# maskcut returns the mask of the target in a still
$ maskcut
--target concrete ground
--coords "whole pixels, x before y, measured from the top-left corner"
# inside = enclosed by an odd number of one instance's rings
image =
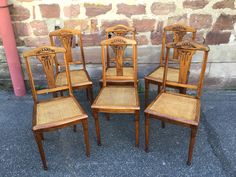
[[[134,126],[133,115],[112,115],[110,121],[107,121],[101,113],[100,118],[102,146],[97,146],[96,141],[94,122],[91,112],[90,106],[86,99],[83,91],[76,94],[81,104],[89,115],[89,133],[91,153],[90,158],[86,158],[83,137],[82,126],[78,125],[78,131],[74,133],[71,127],[52,132],[45,133],[45,140],[43,144],[49,169],[46,171],[43,170],[39,154],[31,129],[31,121],[33,102],[30,94],[24,97],[20,98],[15,97],[12,92],[0,91],[0,177],[11,176],[96,176],[100,177],[123,176],[193,176],[199,177],[202,176],[236,176],[236,105],[236,91],[208,91],[203,93],[202,100],[202,113],[200,126],[194,151],[192,166],[187,166],[186,163],[190,129],[168,124],[165,129],[161,129],[160,122],[156,120],[151,120],[150,137],[150,153],[144,152],[144,125],[143,104],[140,119],[140,147],[135,149]],[[143,93],[140,93],[141,103],[143,103]]]

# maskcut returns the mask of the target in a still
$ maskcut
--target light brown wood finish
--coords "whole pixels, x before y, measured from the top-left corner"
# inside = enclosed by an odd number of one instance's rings
[[[105,30],[106,34],[106,39],[109,39],[113,37],[118,36],[129,38],[135,40],[136,40],[136,32],[135,28],[126,26],[124,25],[120,24],[108,28]],[[109,53],[111,48],[116,57],[118,56],[122,57],[122,60],[127,62],[131,62],[132,64],[132,56],[130,57],[124,57],[124,52],[125,50],[118,50],[119,54],[119,55],[116,54],[117,50],[115,49],[111,46],[107,45],[106,47],[107,65],[107,72],[111,72],[109,73],[113,74],[114,69],[115,68],[111,66],[113,62],[114,63],[117,65],[120,65],[118,64],[122,61],[116,62],[116,58],[114,58],[110,57]],[[131,85],[133,80],[122,80],[121,82],[119,81],[107,78],[107,84],[113,85],[114,84],[118,85],[118,84],[122,85],[127,83]],[[133,71],[128,67],[124,67],[123,72],[124,70],[124,75],[128,75],[131,74],[133,75]],[[102,88],[102,78],[100,81],[100,85]],[[123,45],[122,47],[125,49],[126,49],[127,46]],[[122,71],[118,69],[117,72],[121,72]]]
[[[72,86],[73,89],[81,89],[85,88],[87,93],[87,97],[92,105],[93,99],[93,95],[92,82],[88,73],[86,69],[86,64],[85,60],[83,47],[82,36],[81,32],[79,30],[69,29],[60,29],[49,33],[51,45],[54,46],[56,45],[55,40],[58,39],[60,43],[66,50],[66,57],[67,61],[69,64],[69,66],[74,65],[81,65],[82,63],[82,69],[76,70],[72,70],[70,71]],[[66,84],[67,84],[66,75],[65,71],[60,71],[57,76],[56,79],[56,85],[58,86],[62,86]],[[72,51],[72,46],[76,47],[77,45],[80,49],[80,60],[75,60],[75,58],[73,58]],[[64,64],[59,63],[60,67],[64,67]]]
[[[160,93],[145,110],[145,151],[148,152],[149,148],[149,122],[150,118],[154,118],[166,122],[174,124],[191,128],[191,132],[189,148],[188,159],[187,164],[190,165],[191,163],[194,144],[197,131],[199,123],[200,115],[200,98],[208,56],[209,48],[203,44],[199,44],[193,41],[184,41],[182,42],[174,43],[170,43],[166,45],[166,57],[162,89]],[[190,96],[190,95],[171,92],[166,92],[168,73],[169,75],[168,68],[169,52],[171,48],[177,49],[180,63],[179,78],[179,82],[171,82],[173,87],[181,87],[185,89],[188,88],[194,89],[196,92],[196,96]],[[186,83],[188,72],[192,59],[193,54],[198,51],[204,52],[202,63],[201,73],[200,74],[198,83],[195,85],[191,85]]]
[[[103,86],[100,91],[92,106],[93,115],[95,120],[96,131],[97,137],[97,141],[98,145],[101,145],[100,133],[100,129],[98,115],[99,112],[108,113],[122,113],[135,114],[135,145],[138,146],[139,142],[139,112],[140,108],[139,103],[139,99],[137,89],[137,44],[135,40],[133,40],[118,36],[114,37],[101,42],[102,53],[103,79]],[[133,51],[132,58],[133,65],[132,70],[133,70],[132,75],[128,76],[124,74],[124,68],[122,64],[123,62],[123,58],[120,54],[124,50],[124,46],[128,45],[132,46]],[[107,66],[106,54],[107,46],[111,46],[117,50],[116,53],[115,59],[116,63],[117,61],[115,70],[112,75],[107,72],[108,67]],[[107,85],[108,79],[119,80],[125,81],[126,80],[132,80],[132,85],[128,86],[126,85]]]
[[[162,40],[162,46],[160,58],[160,65],[153,71],[145,77],[145,106],[147,106],[149,97],[149,84],[153,84],[158,86],[158,94],[160,93],[161,87],[163,81],[164,61],[165,48],[168,37],[168,36],[173,35],[173,42],[179,42],[183,40],[184,36],[189,33],[193,36],[191,36],[192,40],[195,40],[196,36],[196,31],[194,28],[180,24],[175,24],[173,25],[167,26],[164,28]],[[180,79],[179,76],[179,67],[173,68],[170,67],[168,70],[168,76],[167,80],[175,82]],[[178,64],[179,63],[178,58],[178,54],[177,49],[173,49],[173,56],[169,58],[174,62]],[[186,92],[180,87],[177,86],[173,88],[179,88],[181,93],[182,92]],[[172,85],[168,85],[168,83],[166,84],[170,87],[174,87]]]
[[[89,156],[90,150],[89,152],[88,125],[88,117],[78,102],[73,95],[71,81],[70,82],[69,66],[65,55],[66,49],[50,46],[44,46],[23,53],[25,59],[26,67],[31,87],[34,103],[33,115],[32,124],[32,128],[38,147],[44,169],[47,170],[47,167],[45,155],[42,144],[42,140],[44,139],[43,134],[45,132],[51,131],[70,126],[74,126],[75,129],[76,124],[81,123],[83,124],[85,142],[86,146],[86,155]],[[31,62],[38,60],[42,67],[48,84],[48,88],[40,90],[36,90],[33,75],[31,68]],[[63,86],[56,86],[57,64],[56,56],[60,53],[64,54],[64,59],[66,70],[66,75],[67,83]],[[69,90],[69,95],[65,97],[60,97],[48,99],[41,100],[37,99],[39,94],[44,94],[49,93],[56,94],[60,91],[64,91],[65,90]]]

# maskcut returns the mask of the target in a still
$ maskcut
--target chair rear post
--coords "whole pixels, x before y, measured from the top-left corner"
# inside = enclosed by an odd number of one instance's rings
[[[165,29],[162,37],[162,46],[161,51],[160,62],[160,66],[163,66],[163,62],[165,59],[165,51],[166,39],[166,35],[167,33]]]
[[[36,103],[37,103],[38,100],[36,91],[34,82],[33,77],[32,71],[31,68],[29,61],[29,56],[24,56],[26,65],[26,70],[28,74],[29,78],[29,80],[31,88],[33,99],[35,104]]]
[[[166,54],[165,58],[166,56],[165,61],[164,70],[163,79],[162,86],[163,84],[162,89],[165,93],[166,89],[166,83],[168,70],[168,66],[169,54],[170,48],[168,47],[166,47]]]
[[[138,71],[137,64],[138,60],[137,62],[137,45],[132,44],[134,45],[132,45],[133,51],[133,60],[134,74],[133,72],[134,76],[133,75],[134,79],[134,85],[137,89],[137,75]]]
[[[204,53],[202,67],[200,75],[200,77],[198,85],[197,94],[197,98],[200,98],[201,96],[203,84],[204,79],[205,75],[206,66],[208,58],[208,52],[210,51],[204,51]]]
[[[81,58],[83,66],[83,69],[86,69],[86,65],[85,61],[84,50],[83,45],[82,34],[81,33],[77,35],[79,39],[80,53]]]
[[[106,66],[105,51],[105,46],[103,45],[101,46],[102,50],[101,52],[102,66],[102,73],[103,83],[103,87],[106,87]]]

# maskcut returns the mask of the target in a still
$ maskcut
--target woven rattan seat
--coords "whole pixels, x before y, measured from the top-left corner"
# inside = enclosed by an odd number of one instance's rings
[[[92,84],[92,83],[89,78],[87,72],[86,74],[86,70],[74,70],[70,71],[72,87],[76,87],[85,85],[89,85]],[[66,72],[61,72],[57,75],[56,82],[56,86],[62,86],[67,85],[67,83]]]
[[[40,125],[50,124],[53,123],[60,121],[64,121],[74,119],[82,119],[84,118],[84,114],[82,112],[74,99],[75,98],[69,97],[65,98],[63,97],[61,98],[56,98],[46,102],[41,102],[37,104],[36,116],[36,123],[35,128],[36,128]]]
[[[196,113],[199,112],[200,107],[196,105],[198,105],[199,99],[194,98],[190,97],[184,97],[180,94],[165,93],[161,93],[157,100],[153,103],[149,109],[150,110],[157,116],[167,117],[165,118],[171,117],[177,119],[182,122],[189,122],[189,120],[194,121],[197,125],[198,121],[198,118],[196,117]]]
[[[92,106],[92,108],[97,108],[97,109],[101,108],[120,109],[128,108],[131,109],[135,109],[139,110],[138,101],[139,103],[137,96],[135,95],[138,95],[137,90],[137,89],[131,86],[109,86],[102,88],[102,89],[96,100],[94,102]]]
[[[151,80],[158,81],[162,81],[163,79],[164,67],[160,67],[158,68],[145,78],[147,78]],[[179,69],[172,68],[168,68],[167,81],[169,81],[178,82],[179,74]]]

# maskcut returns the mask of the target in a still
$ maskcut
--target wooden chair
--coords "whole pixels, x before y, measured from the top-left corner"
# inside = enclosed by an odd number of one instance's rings
[[[135,28],[126,26],[121,24],[107,28],[105,31],[106,33],[106,39],[109,39],[115,36],[119,36],[129,38],[135,40],[136,40],[136,32]],[[115,52],[113,48],[109,47],[109,45],[106,46],[107,64],[107,74],[111,76],[113,76],[116,71],[115,67],[113,66],[115,62],[115,57],[112,57],[111,54]],[[130,84],[128,85],[133,85],[133,80],[113,80],[109,79],[108,81],[107,79],[107,84],[112,85],[119,85],[123,84],[125,85]],[[124,68],[123,73],[124,76],[128,76],[128,77],[133,75],[132,70],[128,67],[122,67]],[[132,65],[132,57],[123,57],[123,61],[126,62],[131,62]],[[102,87],[102,83],[103,81],[102,79],[98,82],[100,83],[100,87]],[[111,50],[112,48],[112,52]]]
[[[65,63],[66,70],[66,74],[67,84],[60,86],[56,86],[55,70],[57,73],[57,63],[56,56],[59,54],[63,54],[65,59],[65,55],[66,50],[63,48],[54,47],[50,46],[44,46],[23,53],[25,59],[27,72],[29,77],[29,81],[31,86],[34,103],[33,114],[32,128],[39,151],[43,165],[44,169],[47,170],[47,166],[44,152],[42,144],[43,137],[43,133],[74,125],[74,132],[76,129],[76,124],[82,123],[84,132],[84,139],[86,146],[86,155],[89,156],[90,152],[89,148],[88,127],[88,117],[82,108],[73,95],[70,79],[69,70],[69,65]],[[32,72],[31,66],[31,62],[35,62],[37,60],[41,64],[48,83],[48,88],[46,89],[36,90],[34,78]],[[65,90],[69,90],[69,96],[53,98],[39,100],[38,95],[50,93],[54,93],[59,92]]]
[[[145,77],[145,107],[146,107],[148,103],[149,93],[149,85],[151,84],[158,85],[158,93],[160,93],[160,88],[162,84],[163,80],[164,64],[164,59],[165,47],[166,43],[171,36],[172,34],[173,36],[173,42],[179,42],[183,40],[184,36],[188,35],[190,33],[193,41],[196,37],[196,29],[195,29],[191,27],[179,24],[173,24],[175,25],[165,26],[164,31],[162,39],[162,46],[160,60],[160,65],[153,71]],[[172,81],[177,82],[179,78],[178,79],[179,73],[179,68],[177,67],[170,67],[168,70],[168,81]],[[178,54],[177,49],[173,49],[173,56],[169,59],[177,64],[179,63],[178,58]],[[181,87],[175,87],[180,90],[181,93],[185,93],[185,89],[179,88]],[[167,86],[169,86],[168,83]]]
[[[200,118],[200,99],[201,93],[207,61],[209,49],[208,47],[198,43],[191,41],[192,42],[187,42],[171,43],[166,45],[166,58],[164,71],[163,84],[162,90],[160,93],[145,110],[145,151],[148,152],[149,146],[149,122],[150,118],[154,118],[166,122],[174,124],[191,128],[191,132],[187,164],[190,165],[191,164],[193,149],[194,145]],[[199,79],[197,84],[185,84],[188,77],[188,73],[191,63],[192,57],[196,51],[202,51],[203,53],[202,66]],[[178,82],[169,81],[168,78],[169,71],[168,65],[168,61],[170,48],[178,49],[178,55],[180,63],[179,78]],[[166,91],[166,85],[170,86],[179,87],[196,90],[196,96],[192,96],[185,94],[175,93]]]
[[[101,42],[102,54],[103,78],[103,86],[93,104],[92,107],[93,114],[95,121],[97,140],[97,144],[101,146],[100,133],[100,129],[98,117],[98,112],[109,113],[128,113],[135,114],[135,143],[137,147],[139,143],[139,112],[140,108],[139,103],[139,99],[137,89],[137,41],[118,36],[112,38],[105,40]],[[129,68],[133,74],[128,76],[124,75],[123,60],[123,54],[125,49],[127,45],[132,46],[132,54],[133,66]],[[107,65],[106,54],[107,46],[111,46],[115,51],[116,54],[115,59],[116,65],[115,72],[111,75],[107,73]],[[119,81],[128,80],[133,80],[133,86],[119,85],[107,85],[107,80],[115,80]]]
[[[80,31],[72,29],[60,29],[49,33],[51,45],[54,46],[56,45],[56,39],[66,50],[66,58],[70,66],[73,65],[82,65],[82,69],[76,70],[70,70],[71,80],[73,89],[79,89],[86,88],[87,97],[92,105],[93,99],[93,95],[92,82],[86,69],[86,65],[85,61],[84,54],[82,39],[82,35]],[[58,86],[62,86],[66,84],[66,73],[65,71],[61,71],[57,76],[56,81],[56,85]],[[77,45],[80,49],[80,60],[73,58],[73,54],[72,47],[77,47]],[[63,68],[63,63],[59,63],[59,66]]]

